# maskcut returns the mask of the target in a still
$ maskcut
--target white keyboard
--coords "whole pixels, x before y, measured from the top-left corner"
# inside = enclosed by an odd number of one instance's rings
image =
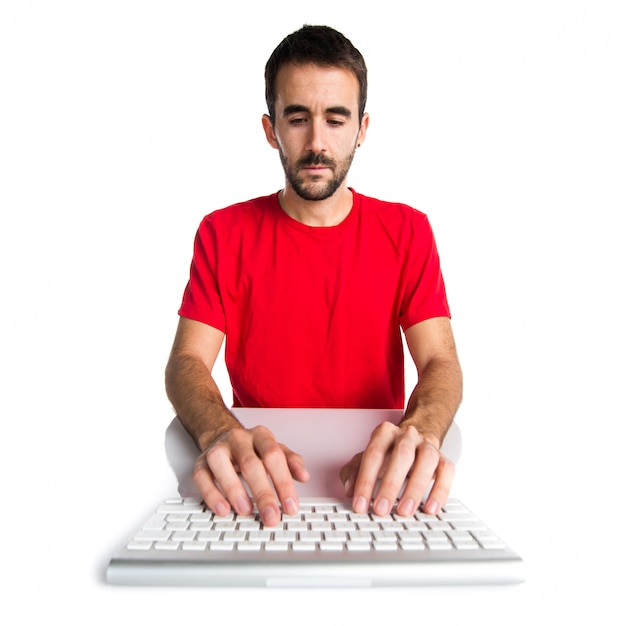
[[[450,499],[436,518],[419,512],[409,519],[394,512],[387,516],[353,513],[349,502],[322,499],[301,501],[300,512],[294,516],[283,515],[279,525],[268,527],[261,522],[257,513],[250,516],[215,516],[199,499],[175,498],[164,501],[110,564],[108,574],[110,582],[124,584],[268,584],[270,580],[295,583],[301,573],[301,580],[321,584],[325,578],[356,582],[360,575],[371,584],[382,584],[377,576],[392,584],[402,584],[403,573],[407,584],[422,584],[422,576],[436,583],[444,571],[429,579],[426,566],[447,563],[451,574],[454,567],[461,565],[462,577],[456,570],[456,582],[484,582],[484,564],[519,565],[521,560],[504,542],[458,500]],[[519,572],[512,576],[498,574],[496,582],[512,582],[520,580]],[[270,572],[262,574],[263,564],[267,564]],[[476,566],[480,567],[477,574],[469,573]],[[248,583],[237,580],[238,573]]]
[[[418,512],[410,519],[394,513],[383,518],[372,514],[356,514],[343,503],[305,503],[297,515],[283,515],[282,520],[277,526],[267,527],[262,524],[257,513],[251,516],[238,516],[233,513],[225,517],[219,517],[210,512],[203,503],[195,499],[172,499],[164,502],[128,543],[127,550],[186,550],[293,551],[442,550],[478,550],[501,549],[506,546],[490,529],[458,501],[449,500],[438,517],[434,517]]]

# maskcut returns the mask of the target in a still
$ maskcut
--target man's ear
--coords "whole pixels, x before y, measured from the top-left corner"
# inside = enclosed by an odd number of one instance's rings
[[[364,142],[369,124],[370,118],[368,113],[364,113],[362,118],[358,136],[357,143],[359,147]]]
[[[275,134],[273,125],[270,118],[268,114],[264,114],[262,118],[262,123],[265,134],[268,142],[274,149],[278,149],[278,142]]]

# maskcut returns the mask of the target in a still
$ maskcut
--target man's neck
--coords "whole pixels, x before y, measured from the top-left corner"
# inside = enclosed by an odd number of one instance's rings
[[[306,200],[297,195],[288,183],[278,196],[280,205],[284,212],[295,220],[312,227],[325,227],[336,226],[346,218],[352,209],[353,199],[352,193],[346,185],[342,185],[331,197],[325,200],[315,201]]]

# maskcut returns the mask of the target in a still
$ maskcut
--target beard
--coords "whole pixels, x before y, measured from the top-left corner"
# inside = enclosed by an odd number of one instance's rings
[[[356,146],[345,159],[338,162],[322,153],[311,153],[301,158],[292,166],[279,146],[279,153],[287,181],[292,187],[298,196],[307,201],[322,201],[331,197],[343,183],[351,166],[355,153]],[[331,179],[324,183],[312,182],[307,183],[298,173],[302,167],[321,165],[330,169],[332,173]]]

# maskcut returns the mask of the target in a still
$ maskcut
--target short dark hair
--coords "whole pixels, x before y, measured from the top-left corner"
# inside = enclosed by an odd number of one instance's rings
[[[273,124],[275,120],[276,79],[280,69],[285,65],[290,64],[301,65],[312,64],[324,67],[340,67],[353,72],[357,79],[359,86],[359,120],[363,118],[367,95],[367,70],[363,56],[344,35],[327,26],[317,26],[305,25],[300,29],[287,36],[274,50],[267,63],[265,69],[266,100],[270,118]]]

